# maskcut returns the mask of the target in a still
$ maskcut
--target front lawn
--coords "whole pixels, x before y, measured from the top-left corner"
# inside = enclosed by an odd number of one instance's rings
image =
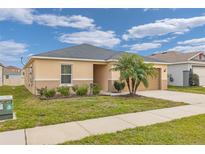
[[[166,100],[155,99],[151,98],[141,97],[136,98],[122,97],[99,96],[63,99],[47,100],[40,100],[29,92],[22,86],[14,87],[4,86],[0,88],[0,95],[13,95],[14,99],[14,110],[17,116],[17,120],[15,120],[4,122],[0,122],[0,131],[12,130],[17,129],[26,128],[45,125],[81,120],[94,118],[108,116],[125,113],[136,112],[161,108],[173,107],[174,106],[185,105],[185,103],[179,102],[174,102]]]
[[[178,120],[173,121],[144,127],[140,127],[133,129],[128,129],[120,132],[101,135],[91,136],[78,141],[72,141],[64,143],[65,144],[119,144],[205,144],[205,114],[204,114],[202,115],[201,115],[185,118]]]
[[[175,91],[183,92],[196,93],[201,94],[205,94],[205,87],[199,87],[195,86],[197,87],[194,86],[190,87],[192,86],[188,87],[174,86],[168,86],[168,90]]]

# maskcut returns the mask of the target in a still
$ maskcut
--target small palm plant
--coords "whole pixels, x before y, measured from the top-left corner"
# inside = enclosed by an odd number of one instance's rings
[[[135,95],[138,88],[141,82],[145,87],[148,87],[148,77],[154,77],[156,74],[155,69],[152,64],[145,63],[143,59],[139,56],[135,54],[131,54],[125,53],[127,54],[124,54],[120,57],[119,57],[117,62],[115,63],[113,68],[112,70],[116,71],[120,71],[120,74],[121,80],[125,80],[128,87],[128,88],[130,95]]]

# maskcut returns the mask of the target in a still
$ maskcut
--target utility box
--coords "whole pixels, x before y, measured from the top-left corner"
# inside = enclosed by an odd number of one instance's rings
[[[13,97],[11,96],[0,96],[0,120],[13,119]]]

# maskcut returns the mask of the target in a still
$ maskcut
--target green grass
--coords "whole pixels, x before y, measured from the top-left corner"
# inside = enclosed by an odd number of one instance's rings
[[[93,136],[87,137],[81,140],[77,141],[72,141],[64,143],[65,144],[119,144],[205,144],[205,113],[204,115],[200,115],[181,119],[169,122],[158,124],[153,125],[144,127],[140,127],[132,129],[128,129],[120,132],[100,135]]]
[[[193,87],[195,86],[191,87],[187,87],[175,86],[169,86],[168,89],[169,90],[173,91],[186,92],[192,93],[205,94],[205,87]]]
[[[14,110],[17,116],[17,120],[13,120],[4,122],[0,122],[0,131],[12,130],[16,129],[27,128],[38,126],[47,125],[66,122],[73,121],[88,119],[99,117],[109,116],[119,114],[132,112],[136,112],[154,109],[185,105],[185,103],[179,102],[175,102],[164,100],[149,98],[141,97],[137,98],[133,98],[102,96],[74,98],[65,99],[45,100],[40,100],[29,92],[22,86],[14,87],[4,86],[0,88],[0,95],[13,95],[14,99]]]

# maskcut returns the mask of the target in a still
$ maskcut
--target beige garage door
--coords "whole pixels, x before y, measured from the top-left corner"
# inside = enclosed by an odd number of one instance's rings
[[[156,71],[157,72],[155,77],[149,77],[149,84],[148,88],[145,88],[142,83],[140,85],[138,89],[139,90],[156,90],[160,89],[160,69],[157,68]]]
[[[205,86],[205,67],[204,66],[202,67],[197,66],[193,66],[193,73],[197,74],[199,77],[199,82],[200,86]]]
[[[160,69],[157,68],[156,71],[156,77],[149,77],[149,87],[147,88],[144,87],[142,83],[140,85],[137,90],[141,91],[144,90],[159,90],[160,88],[160,78],[161,74],[160,73]],[[123,91],[129,92],[128,91],[128,87],[126,86]]]

